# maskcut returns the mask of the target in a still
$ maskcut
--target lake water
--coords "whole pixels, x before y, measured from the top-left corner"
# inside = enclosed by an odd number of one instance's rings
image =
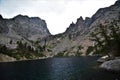
[[[98,57],[69,57],[67,58],[52,58],[40,60],[22,61],[17,62],[1,63],[0,64],[0,80],[120,80],[120,74],[116,73],[108,72],[97,68],[97,64],[96,59],[97,61]]]

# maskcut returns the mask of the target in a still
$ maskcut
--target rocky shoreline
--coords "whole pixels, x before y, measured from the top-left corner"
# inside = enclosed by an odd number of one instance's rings
[[[0,63],[8,62],[12,62],[23,61],[34,60],[41,59],[45,59],[50,57],[41,57],[34,59],[25,59],[27,58],[18,60],[14,58],[7,55],[1,54],[0,55]]]
[[[120,57],[116,57],[113,59],[111,59],[107,56],[103,56],[97,60],[98,63],[102,63],[101,64],[99,67],[99,68],[109,71],[116,72],[120,72]]]
[[[100,68],[107,70],[107,71],[120,72],[120,58],[118,59],[116,59],[103,62],[100,66]]]

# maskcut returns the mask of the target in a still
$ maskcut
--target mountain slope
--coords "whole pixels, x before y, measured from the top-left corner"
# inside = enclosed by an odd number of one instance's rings
[[[76,23],[71,23],[70,25],[64,33],[53,36],[51,36],[48,38],[47,39],[48,42],[46,43],[52,46],[53,55],[54,55],[60,52],[64,54],[68,53],[68,55],[77,55],[78,50],[80,46],[85,47],[83,48],[82,48],[80,53],[84,53],[84,55],[87,49],[89,45],[90,46],[94,45],[94,41],[93,43],[89,38],[90,38],[90,33],[96,31],[98,25],[100,24],[104,25],[108,25],[115,20],[119,19],[120,15],[120,0],[117,0],[115,4],[105,8],[100,8],[91,18],[87,17],[86,18],[84,21],[82,17],[78,18]]]

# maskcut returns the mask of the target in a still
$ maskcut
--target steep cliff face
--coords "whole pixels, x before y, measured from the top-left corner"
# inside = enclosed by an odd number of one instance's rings
[[[6,25],[5,19],[4,21],[3,18],[0,14],[0,33],[8,33],[8,29],[9,30],[7,26]]]
[[[37,17],[31,17],[19,15],[15,17],[10,19],[6,19],[2,18],[1,14],[0,16],[0,43],[2,44],[9,45],[7,46],[12,47],[9,43],[12,39],[14,43],[13,49],[14,47],[15,49],[15,45],[16,41],[24,40],[25,42],[32,41],[38,41],[36,40],[41,39],[50,35],[51,35],[48,29],[47,28],[46,22],[43,20]]]
[[[42,38],[47,36],[51,34],[50,33],[48,29],[47,28],[46,22],[43,20],[37,17],[33,17],[29,18],[30,17],[26,16],[19,15],[11,19],[0,19],[1,23],[0,28],[4,29],[0,31],[4,31],[0,33],[6,33],[8,35],[13,36],[10,34],[14,34],[15,31],[16,34],[29,39],[32,40],[37,40],[38,38]]]
[[[17,16],[14,18],[13,17],[13,21],[16,23],[13,25],[11,26],[13,26],[12,29],[22,36],[28,38],[30,40],[37,40],[38,38],[42,38],[47,36],[51,34],[50,33],[48,29],[47,28],[46,22],[45,21],[40,19],[41,18],[36,17],[32,17],[30,18],[26,16],[19,15]]]

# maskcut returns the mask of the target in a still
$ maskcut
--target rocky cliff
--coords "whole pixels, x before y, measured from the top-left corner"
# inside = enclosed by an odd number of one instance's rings
[[[89,45],[90,46],[94,45],[94,41],[93,43],[89,38],[90,38],[90,33],[96,31],[97,28],[99,24],[105,25],[109,25],[109,24],[114,21],[112,20],[117,20],[120,16],[120,0],[119,0],[115,2],[116,3],[108,7],[102,8],[99,9],[91,18],[87,17],[86,16],[85,21],[82,17],[78,18],[76,23],[73,23],[73,21],[64,33],[53,36],[50,36],[48,39],[47,37],[48,42],[46,43],[52,46],[52,50],[54,55],[58,53],[63,53],[63,55],[77,55],[76,53],[81,53],[79,54],[84,53],[84,55],[87,49]],[[80,47],[81,49],[81,51],[79,52]]]
[[[10,19],[6,19],[2,18],[1,14],[0,17],[0,43],[3,44],[7,45],[12,47],[9,43],[12,39],[15,45],[15,42],[20,40],[29,41],[38,41],[36,40],[41,39],[50,35],[51,35],[47,27],[47,25],[45,21],[46,20],[43,20],[37,17],[31,17],[20,15],[19,15],[15,17]]]

